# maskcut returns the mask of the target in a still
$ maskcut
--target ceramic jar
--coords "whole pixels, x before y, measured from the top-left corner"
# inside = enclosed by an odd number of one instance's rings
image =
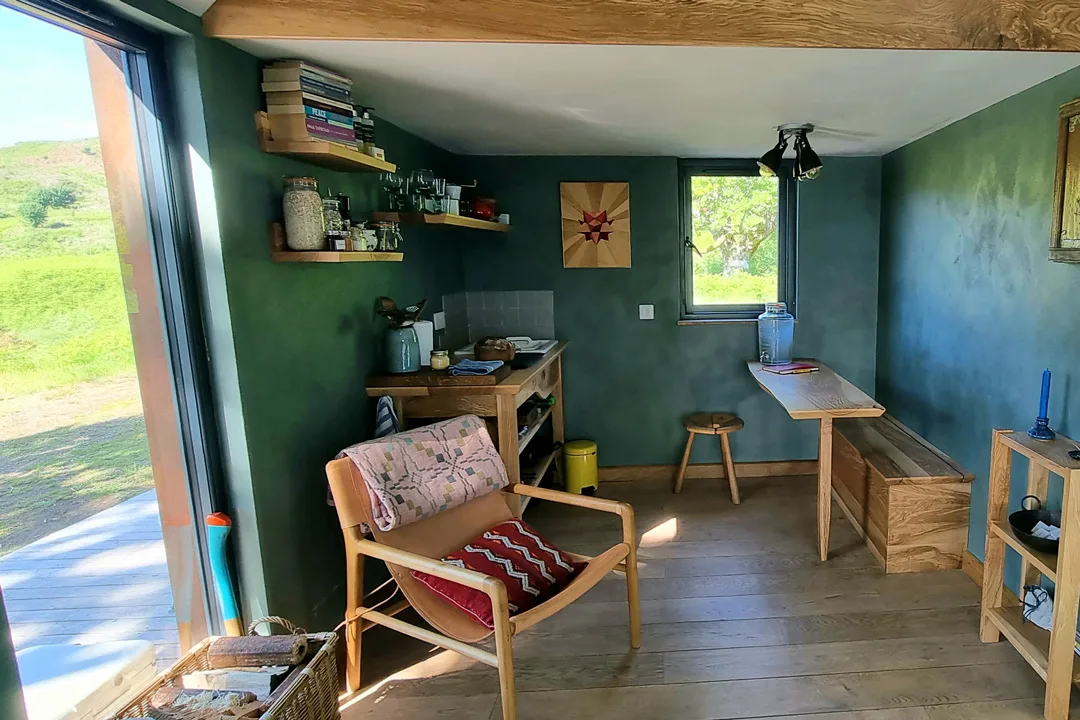
[[[283,209],[286,237],[286,243],[291,250],[300,251],[322,250],[325,246],[326,238],[322,199],[319,194],[317,182],[313,177],[286,177],[284,181]]]
[[[385,357],[388,372],[394,374],[414,372],[419,371],[420,361],[420,351],[418,337],[413,325],[401,327],[392,327],[387,332],[385,348]]]

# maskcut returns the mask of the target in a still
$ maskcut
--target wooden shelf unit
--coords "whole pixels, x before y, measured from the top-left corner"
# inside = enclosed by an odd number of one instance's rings
[[[377,212],[372,215],[373,220],[379,222],[394,222],[405,224],[447,225],[452,226],[501,232],[508,232],[512,225],[458,215],[443,214],[406,213],[384,212]]]
[[[982,588],[980,636],[984,642],[997,642],[1003,635],[1046,682],[1044,713],[1045,720],[1068,720],[1072,684],[1080,679],[1075,660],[1076,627],[1080,600],[1080,487],[1080,461],[1068,458],[1068,452],[1078,447],[1075,441],[1060,435],[1053,441],[1036,441],[1020,431],[994,430],[992,441],[989,480],[986,551]],[[1035,495],[1045,502],[1049,473],[1060,475],[1064,479],[1059,550],[1056,556],[1031,550],[1019,540],[1008,523],[1008,502],[1014,452],[1029,459],[1027,494]],[[1022,558],[1021,585],[1035,584],[1040,574],[1055,581],[1052,629],[1049,633],[1024,620],[1020,608],[1005,606],[1004,585],[1005,547],[1013,548]]]
[[[271,223],[270,232],[271,258],[273,262],[282,263],[341,263],[364,262],[403,262],[403,256],[402,252],[334,251],[323,250],[317,251],[296,251],[288,249],[285,240],[284,229],[280,223]]]
[[[374,157],[340,144],[324,141],[276,140],[272,138],[269,127],[269,122],[266,111],[258,111],[256,115],[256,126],[261,150],[266,153],[285,156],[332,170],[344,172],[396,172],[398,167],[394,164]]]

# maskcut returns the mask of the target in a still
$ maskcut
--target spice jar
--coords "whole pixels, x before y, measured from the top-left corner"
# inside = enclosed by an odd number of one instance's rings
[[[324,249],[326,240],[323,210],[316,179],[311,177],[285,177],[284,182],[283,207],[287,245],[291,250],[306,251]]]
[[[434,370],[446,370],[450,365],[449,354],[447,350],[435,350],[431,352],[430,360],[431,368]]]

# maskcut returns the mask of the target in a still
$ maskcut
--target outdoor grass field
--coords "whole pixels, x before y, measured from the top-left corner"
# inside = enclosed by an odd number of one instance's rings
[[[127,317],[127,311],[98,139],[61,142],[28,142],[0,148],[0,555],[152,487],[152,478]],[[62,186],[73,191],[76,200],[67,207],[50,207],[38,228],[29,222],[20,209],[35,190]]]

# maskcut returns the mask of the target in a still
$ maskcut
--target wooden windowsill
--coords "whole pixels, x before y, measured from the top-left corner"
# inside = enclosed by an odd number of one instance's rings
[[[730,319],[710,318],[682,318],[676,323],[679,326],[716,325],[724,325],[750,323],[758,323],[757,318],[734,318]],[[799,324],[797,318],[794,324]]]

